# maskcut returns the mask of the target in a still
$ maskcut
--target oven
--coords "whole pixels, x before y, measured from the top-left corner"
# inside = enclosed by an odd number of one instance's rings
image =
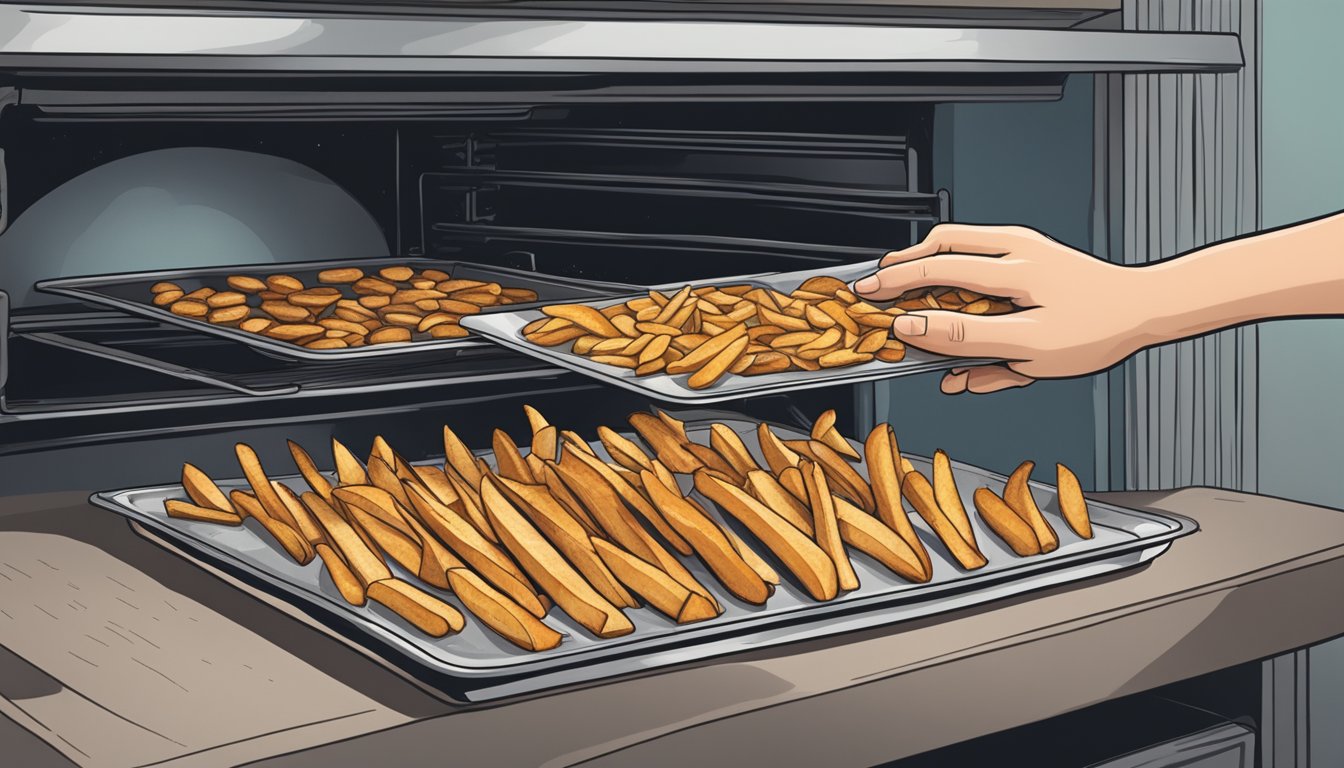
[[[1247,59],[1236,25],[1144,28],[1116,3],[972,3],[953,9],[897,3],[405,3],[376,7],[301,2],[87,3],[1,9],[0,190],[0,468],[5,496],[24,500],[14,525],[89,541],[135,539],[113,551],[155,551],[101,511],[79,509],[79,535],[37,512],[101,490],[163,485],[189,460],[213,477],[236,477],[233,444],[247,441],[267,466],[289,463],[286,440],[319,447],[335,439],[362,452],[380,435],[412,462],[443,456],[443,423],[474,449],[490,448],[494,430],[527,435],[526,404],[584,436],[665,403],[496,346],[328,363],[282,356],[226,338],[38,289],[40,281],[80,276],[275,263],[424,259],[527,272],[539,280],[597,285],[609,296],[691,281],[844,267],[917,242],[939,221],[1024,222],[1113,260],[1135,260],[1125,152],[1142,143],[1131,91],[1174,81],[1235,88]],[[1135,438],[1135,374],[1114,372],[966,403],[942,398],[929,375],[785,392],[675,411],[685,418],[739,419],[808,429],[820,412],[834,408],[841,432],[862,436],[881,421],[896,425],[903,449],[925,456],[942,447],[959,460],[1006,475],[1022,456],[1074,466],[1087,490],[1163,487],[1136,480],[1139,451],[1161,431]],[[1132,697],[1031,726],[1006,720],[919,764],[968,764],[1068,732],[1108,735],[1101,745],[1062,747],[1052,764],[1219,764],[1253,766],[1268,683],[1251,655],[1204,675],[1173,673]],[[5,713],[77,765],[186,760],[222,764],[281,755],[284,742],[257,725],[237,738],[258,748],[200,746],[185,737],[119,751],[76,726],[75,709],[52,711],[57,727],[42,733],[17,695]],[[348,726],[311,726],[295,750],[423,719],[481,710],[387,687],[373,665],[341,680],[341,694],[369,696],[378,712]],[[278,616],[283,628],[257,631],[300,658],[310,641],[331,661],[350,653],[290,616]],[[148,571],[170,581],[184,569],[176,560]],[[519,706],[541,712],[547,693],[534,693]],[[230,608],[276,620],[261,604]],[[1237,194],[1230,178],[1208,196]],[[64,664],[48,662],[45,673],[62,680]],[[110,712],[129,705],[87,697]]]

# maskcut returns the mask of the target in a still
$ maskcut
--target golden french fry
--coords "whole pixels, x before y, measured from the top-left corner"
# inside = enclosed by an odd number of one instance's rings
[[[745,477],[751,472],[761,469],[740,437],[735,431],[723,424],[716,423],[711,426],[711,445],[739,476]]]
[[[837,571],[839,588],[847,591],[859,588],[859,582],[840,537],[834,504],[824,471],[818,465],[808,462],[800,467],[813,517],[814,538],[823,551],[832,559]]]
[[[725,348],[692,374],[686,384],[692,389],[698,390],[707,388],[715,383],[734,366],[743,353],[750,340],[742,333]]]
[[[903,578],[916,583],[926,583],[931,577],[931,569],[926,567],[909,543],[879,520],[860,509],[847,500],[837,496],[832,496],[841,538],[848,545],[870,556]]]
[[[757,605],[764,604],[772,592],[771,588],[740,554],[718,526],[708,518],[704,511],[683,497],[678,490],[670,488],[651,471],[645,469],[641,474],[650,498],[667,521],[682,535],[702,561],[729,591],[742,600]]]
[[[541,312],[550,317],[559,317],[570,321],[579,328],[594,334],[609,338],[620,337],[621,333],[610,321],[607,317],[597,310],[587,306],[574,304],[575,305],[554,305],[542,307]]]
[[[435,637],[443,637],[451,633],[459,632],[465,625],[464,617],[457,609],[407,582],[394,577],[370,585],[367,591],[368,599],[383,605],[393,611],[426,634]]]
[[[291,550],[289,542],[281,541],[282,546],[302,564],[307,564],[316,554],[306,539],[298,535],[298,525],[271,485],[254,451],[245,443],[238,443],[235,447],[236,454],[245,476],[264,512],[265,516],[280,523],[296,534],[299,544],[297,552]],[[269,532],[279,540],[279,536],[266,525]]]
[[[937,504],[932,486],[922,474],[913,469],[906,472],[903,483],[903,495],[909,500],[916,511],[934,531],[962,567],[967,570],[974,570],[983,567],[987,562],[983,555],[972,545],[964,540],[954,524],[943,513]]]
[[[323,499],[315,494],[305,494],[301,500],[322,528],[326,542],[333,547],[361,583],[364,588],[375,582],[392,577],[383,558],[370,546],[363,535]]]
[[[300,445],[291,440],[287,442],[291,454],[299,471],[312,490],[330,503],[332,486],[325,476],[319,471],[311,457]]]
[[[525,484],[500,477],[499,483],[513,503],[578,571],[597,592],[617,607],[637,607],[637,603],[610,571],[592,547],[589,534],[554,498],[544,487]]]
[[[914,530],[902,503],[901,486],[904,475],[898,446],[894,432],[889,424],[878,424],[865,441],[865,460],[877,508],[876,513],[879,519],[902,538],[917,556],[923,573],[931,575],[932,567],[928,552]]]
[[[604,540],[594,538],[591,543],[601,558],[623,583],[646,600],[653,607],[681,624],[710,619],[718,615],[716,607],[703,596],[688,589],[654,566],[618,548]]]
[[[1057,497],[1060,510],[1066,522],[1075,533],[1085,539],[1092,539],[1093,533],[1086,503],[1077,476],[1067,467],[1061,463],[1057,463]]]
[[[976,490],[973,497],[975,507],[989,528],[1017,554],[1022,557],[1041,553],[1040,544],[1030,526],[1024,521],[996,494],[988,488],[983,487]]]
[[[355,507],[376,518],[408,538],[413,537],[413,532],[405,522],[398,508],[404,507],[392,493],[385,489],[374,485],[342,486],[333,490],[333,496],[348,508]],[[405,495],[399,480],[392,476],[391,482],[397,484],[398,491]]]
[[[838,594],[838,575],[832,559],[808,537],[783,518],[740,489],[702,470],[695,473],[696,488],[743,524],[784,563],[814,599],[825,601],[833,599]]]
[[[680,311],[687,301],[690,296],[691,292],[690,286],[685,286],[665,302],[662,306],[658,314],[654,316],[652,322],[663,324],[667,324]]]
[[[526,572],[551,596],[562,609],[587,629],[599,637],[614,637],[631,633],[634,628],[628,617],[593,589],[507,499],[491,477],[485,477],[481,486],[481,495],[485,510],[504,544]]]
[[[740,339],[746,338],[746,323],[739,323],[733,327],[690,349],[686,356],[667,366],[667,372],[672,375],[697,372],[701,367],[706,365]],[[740,347],[745,350],[745,342]]]
[[[539,410],[528,404],[524,404],[523,409],[529,423],[530,428],[534,435],[547,427],[551,426],[549,422]]]
[[[421,581],[441,589],[450,589],[446,573],[451,569],[465,567],[463,562],[450,552],[445,545],[428,530],[417,515],[411,512],[408,506],[398,510],[420,544],[418,577]]]
[[[423,523],[458,556],[489,582],[533,615],[539,618],[545,615],[545,610],[523,572],[505,552],[485,537],[473,526],[446,506],[438,503],[418,488],[410,487],[408,491],[415,511]]]
[[[1025,461],[1010,476],[1005,486],[1003,497],[1005,501],[1033,530],[1044,554],[1056,550],[1059,544],[1057,536],[1040,511],[1031,493],[1028,483],[1035,462]]]
[[[361,606],[366,602],[364,586],[353,573],[348,565],[335,550],[325,543],[320,543],[315,546],[315,551],[326,567],[326,571],[341,595],[350,605]]]
[[[551,494],[585,530],[589,536],[598,535],[602,532],[600,527],[587,512],[580,501],[570,491],[558,474],[555,468],[555,462],[544,462],[544,467],[542,473],[542,480]]]
[[[542,622],[504,594],[495,589],[476,574],[465,568],[455,568],[448,571],[447,576],[450,587],[471,613],[498,634],[524,650],[539,651],[555,648],[561,643],[563,636]]]
[[[190,463],[183,465],[182,482],[185,491],[190,499],[199,507],[210,508],[237,516],[233,506],[225,495],[208,475]]]
[[[749,473],[746,479],[746,489],[763,504],[807,535],[812,536],[814,532],[812,513],[808,506],[805,487],[803,499],[797,498],[790,492],[773,476],[761,469]]]
[[[437,467],[425,466],[415,466],[411,467],[416,477],[415,484],[432,494],[438,501],[460,513],[463,512],[463,502],[461,497],[456,491],[445,473]]]
[[[652,469],[652,464],[648,455],[632,441],[604,426],[600,426],[597,431],[599,438],[607,451],[615,461],[630,471],[637,472],[647,469]]]
[[[825,443],[813,440],[807,443],[808,450],[827,474],[836,491],[850,498],[866,511],[873,513],[877,510],[872,491],[868,484],[849,463],[846,459]]]
[[[779,473],[778,478],[780,485],[792,495],[795,499],[802,500],[806,498],[805,484],[802,478],[801,472],[798,467],[786,467],[783,471]]]
[[[367,469],[371,485],[388,493],[403,507],[409,506],[409,502],[401,483],[401,479],[388,463],[379,456],[371,456],[367,465]]]
[[[343,485],[367,485],[369,481],[366,471],[362,463],[339,441],[333,438],[332,443],[333,455],[339,483]]]
[[[446,463],[445,470],[449,467],[455,470],[472,489],[479,488],[481,477],[479,469],[475,462],[475,456],[465,444],[452,429],[445,425],[443,429],[443,441],[445,449]]]
[[[510,436],[502,430],[496,429],[493,433],[493,447],[499,476],[530,484],[537,482],[533,476],[530,468]]]
[[[296,523],[296,529],[312,546],[325,541],[325,537],[319,525],[297,495],[285,485],[277,481],[271,481],[271,485]]]
[[[839,454],[855,461],[859,461],[860,457],[847,440],[843,437],[835,426],[836,416],[834,409],[829,409],[820,415],[812,427],[811,435],[812,439],[822,442],[829,446]]]
[[[399,528],[386,523],[378,517],[370,513],[363,507],[347,502],[337,489],[336,497],[345,504],[351,524],[364,532],[378,550],[394,560],[409,572],[417,574],[421,573],[423,562],[423,544],[414,533],[403,533],[402,529],[410,530],[408,525],[403,519]]]
[[[760,423],[757,428],[757,439],[770,471],[777,476],[788,467],[796,467],[800,460],[800,456],[784,444],[766,423]]]
[[[972,526],[961,499],[955,480],[948,456],[945,451],[938,449],[935,453],[932,464],[933,485],[936,501],[939,507],[957,529],[964,541],[976,548],[977,544]]]
[[[643,495],[623,477],[598,458],[581,452],[570,451],[572,458],[587,465],[612,487],[628,506],[638,512],[675,550],[684,555],[690,555],[692,551],[689,545],[662,517]]]
[[[215,523],[233,526],[242,525],[242,517],[236,513],[190,503],[179,500],[167,500],[165,504],[165,510],[170,517],[201,522]]]
[[[684,447],[685,440],[663,421],[657,417],[646,413],[636,413],[629,416],[628,421],[645,442],[651,447],[658,459],[674,472],[683,473],[690,473],[702,466],[701,462]]]

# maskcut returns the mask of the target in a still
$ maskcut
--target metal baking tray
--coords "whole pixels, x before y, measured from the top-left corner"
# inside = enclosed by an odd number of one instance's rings
[[[47,293],[58,294],[200,332],[231,339],[272,355],[315,362],[335,362],[386,356],[398,356],[454,348],[483,346],[486,342],[476,338],[418,340],[404,344],[373,345],[351,349],[315,350],[234,328],[183,317],[150,303],[150,286],[159,281],[175,282],[188,292],[205,286],[221,289],[228,275],[262,276],[279,273],[293,275],[309,286],[318,285],[317,272],[327,269],[355,266],[368,272],[393,265],[439,269],[456,278],[498,282],[505,287],[525,288],[537,291],[538,301],[484,309],[483,313],[540,306],[557,302],[588,300],[631,293],[635,288],[629,285],[592,281],[471,263],[424,258],[384,257],[360,260],[255,264],[63,278],[39,281],[34,288]]]
[[[747,397],[869,381],[945,370],[955,367],[987,364],[989,360],[947,357],[907,347],[906,358],[897,364],[876,361],[852,366],[811,371],[792,371],[752,376],[725,375],[713,385],[701,390],[691,389],[686,383],[691,374],[672,375],[657,373],[641,377],[631,370],[599,363],[569,350],[569,345],[542,347],[527,341],[521,331],[527,324],[544,316],[539,308],[511,308],[507,311],[464,318],[461,324],[478,335],[511,349],[618,386],[665,401],[690,404],[707,404]],[[876,264],[869,262],[800,271],[688,281],[691,286],[750,284],[789,293],[810,277],[825,275],[835,277],[849,283],[874,271]],[[600,310],[643,293],[583,302]],[[678,291],[688,282],[654,287],[666,291]]]
[[[566,685],[585,683],[620,675],[884,625],[981,604],[1137,566],[1162,554],[1174,539],[1197,530],[1194,521],[1088,501],[1095,538],[1083,541],[1061,519],[1053,487],[1032,483],[1037,503],[1060,537],[1060,548],[1050,554],[1018,558],[972,514],[976,537],[989,563],[975,572],[962,571],[917,514],[910,517],[933,559],[933,577],[927,584],[909,584],[860,552],[849,550],[862,586],[827,603],[818,603],[790,581],[785,568],[774,565],[785,580],[764,606],[752,606],[729,596],[696,558],[682,558],[687,567],[722,603],[726,611],[715,619],[679,627],[647,607],[627,611],[636,631],[622,638],[596,640],[556,608],[545,621],[567,637],[555,650],[533,653],[515,648],[470,618],[460,634],[438,639],[427,637],[381,606],[354,607],[344,602],[318,560],[300,567],[251,521],[239,528],[169,518],[162,509],[166,499],[186,497],[180,485],[97,493],[90,501],[125,516],[189,556],[255,587],[320,623],[325,630],[456,701],[483,701]],[[1001,492],[1006,478],[954,461],[954,474],[968,510],[973,508],[971,495],[981,485]],[[715,418],[735,430],[763,464],[755,439],[756,422]],[[688,436],[707,445],[710,420],[688,424]],[[308,488],[300,476],[278,478],[296,490]],[[247,486],[243,480],[219,482],[224,491]],[[693,493],[711,514],[725,517],[711,502]],[[806,438],[794,429],[776,428],[783,438]],[[908,457],[924,473],[930,470],[927,459]],[[730,524],[749,542],[755,540],[734,521]],[[603,459],[609,458],[599,441],[592,447]],[[685,490],[691,490],[691,477],[679,476]],[[461,607],[449,593],[440,597]]]

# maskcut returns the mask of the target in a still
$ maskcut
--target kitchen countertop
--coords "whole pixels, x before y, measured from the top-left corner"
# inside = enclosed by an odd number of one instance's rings
[[[452,758],[470,765],[677,766],[745,761],[775,765],[871,766],[1344,635],[1344,612],[1322,610],[1322,596],[1344,584],[1344,511],[1206,488],[1176,491],[1098,495],[1112,503],[1191,516],[1201,527],[1149,565],[1124,573],[895,626],[750,653],[597,685],[475,707],[460,707],[440,701],[358,653],[137,536],[121,519],[87,505],[81,493],[0,498],[0,741],[15,766],[199,765],[318,766],[428,763]]]

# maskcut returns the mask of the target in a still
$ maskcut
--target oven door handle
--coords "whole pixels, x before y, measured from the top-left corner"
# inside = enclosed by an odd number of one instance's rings
[[[174,377],[257,397],[295,394],[302,388],[296,384],[288,384],[271,387],[252,387],[227,381],[195,369],[166,362],[129,352],[79,340],[55,332],[29,332],[20,334],[33,341],[94,356],[161,373]]]

